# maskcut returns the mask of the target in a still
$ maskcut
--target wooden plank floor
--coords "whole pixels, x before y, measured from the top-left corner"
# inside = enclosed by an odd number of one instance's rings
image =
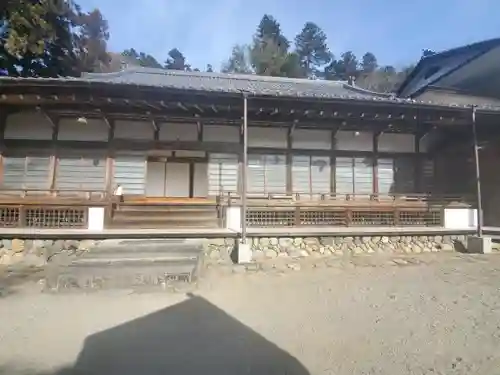
[[[494,227],[487,226],[483,227],[483,233],[488,236],[492,237],[492,239],[496,240],[500,240],[500,227]]]
[[[95,239],[118,238],[122,239],[145,238],[205,238],[240,237],[240,232],[222,228],[186,228],[164,229],[105,229],[101,231],[94,231],[83,229],[44,229],[22,228],[1,228],[0,237],[5,238],[41,238],[74,239]],[[462,229],[450,229],[438,227],[300,227],[295,228],[249,228],[247,235],[251,237],[271,237],[275,236],[282,237],[335,236],[366,236],[429,235],[443,235],[447,234],[454,235],[462,234],[463,235],[475,233],[476,228]]]

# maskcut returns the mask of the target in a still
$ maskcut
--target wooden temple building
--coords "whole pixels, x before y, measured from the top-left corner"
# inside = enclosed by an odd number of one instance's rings
[[[489,146],[499,134],[500,106],[490,102],[473,108],[467,103],[456,104],[446,96],[441,100],[421,100],[374,93],[340,82],[135,68],[107,74],[89,74],[79,78],[40,79],[0,77],[0,228],[76,228],[98,230],[105,228],[196,228],[241,226],[234,215],[245,219],[245,227],[346,226],[443,226],[459,217],[469,217],[477,202],[471,124],[475,116],[482,165],[492,165],[483,171],[485,219],[490,226],[498,219],[488,202],[495,199],[500,183],[495,185],[498,173],[499,147]],[[459,225],[475,225],[473,220]],[[124,195],[116,196],[118,186]]]

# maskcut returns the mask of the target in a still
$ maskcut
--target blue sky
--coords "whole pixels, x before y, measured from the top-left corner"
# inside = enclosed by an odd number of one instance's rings
[[[286,36],[292,40],[306,21],[314,21],[327,33],[330,50],[337,56],[344,50],[353,50],[359,57],[367,51],[375,52],[380,64],[390,64],[400,67],[419,59],[422,49],[442,50],[484,39],[500,37],[500,0],[418,0],[414,1],[394,0],[233,0],[77,0],[86,11],[98,6],[109,22],[111,35],[108,49],[117,52],[130,47],[152,54],[161,62],[165,60],[170,49],[176,47],[182,51],[192,66],[204,69],[207,64],[212,64],[217,70],[230,54],[231,48],[235,43],[248,43],[262,15],[266,13],[272,15],[279,21]]]

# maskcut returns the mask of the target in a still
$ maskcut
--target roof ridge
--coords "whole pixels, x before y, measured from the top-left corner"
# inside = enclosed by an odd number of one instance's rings
[[[339,86],[345,84],[345,81],[334,81],[318,79],[296,78],[285,77],[265,76],[253,74],[210,72],[192,71],[187,71],[168,69],[140,67],[131,67],[119,72],[109,73],[90,73],[92,78],[97,78],[101,76],[111,77],[111,74],[118,73],[136,73],[179,76],[210,78],[219,79],[228,79],[245,81],[274,82],[299,83],[306,83]]]
[[[370,90],[357,86],[354,86],[347,83],[344,83],[344,88],[361,93],[373,95],[377,95],[381,97],[390,98],[395,97],[395,93],[383,93]]]

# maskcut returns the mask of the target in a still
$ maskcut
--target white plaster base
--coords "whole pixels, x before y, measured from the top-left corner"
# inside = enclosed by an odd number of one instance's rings
[[[251,244],[238,242],[237,247],[237,263],[239,264],[250,263],[252,260],[252,250],[250,245]]]
[[[102,231],[104,228],[104,221],[105,211],[104,207],[90,207],[88,210],[88,228],[89,230],[98,231]]]
[[[225,224],[226,228],[237,232],[241,231],[241,207],[237,206],[226,207],[226,222]]]
[[[477,227],[477,209],[461,208],[453,208],[449,209],[444,209],[444,227],[448,229],[468,229]]]
[[[477,254],[490,254],[492,251],[492,242],[491,237],[487,237],[483,236],[482,237],[474,236],[469,236],[467,239],[467,252]]]

